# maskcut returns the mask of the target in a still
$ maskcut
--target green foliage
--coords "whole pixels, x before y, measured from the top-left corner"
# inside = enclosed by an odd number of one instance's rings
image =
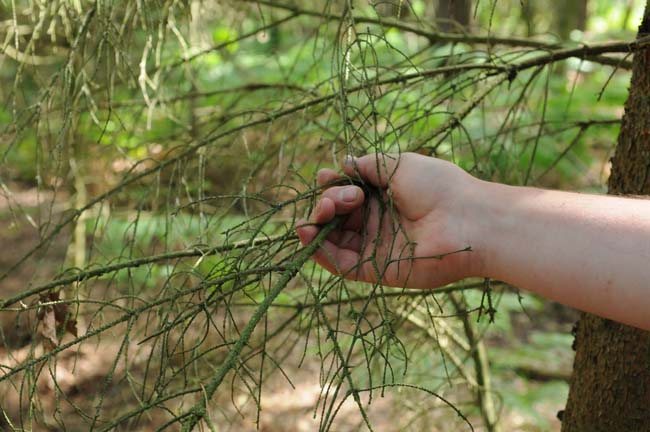
[[[384,396],[397,407],[391,428],[409,430],[463,430],[486,423],[489,398],[499,399],[505,422],[510,410],[541,430],[549,427],[548,417],[536,414],[540,403],[562,404],[567,386],[555,379],[535,384],[520,371],[570,357],[570,338],[533,321],[540,328],[522,336],[519,326],[525,313],[542,316],[545,302],[498,287],[491,295],[496,312],[491,323],[482,281],[468,281],[431,293],[349,283],[310,264],[292,232],[299,218],[309,215],[319,192],[312,181],[318,168],[336,166],[345,154],[414,151],[449,159],[479,177],[511,183],[602,191],[604,167],[615,142],[630,74],[587,55],[575,40],[558,47],[551,16],[539,12],[551,2],[541,2],[535,17],[535,37],[521,40],[528,30],[520,1],[476,2],[474,29],[479,39],[434,33],[431,1],[398,2],[404,11],[398,20],[370,2],[360,2],[352,11],[335,2],[296,3],[168,1],[161,2],[21,1],[0,4],[0,32],[5,42],[0,60],[0,138],[4,145],[0,168],[0,186],[11,191],[20,181],[38,187],[38,218],[11,208],[13,219],[36,227],[37,246],[14,253],[0,281],[8,286],[0,312],[27,314],[48,308],[47,294],[56,291],[78,320],[82,334],[66,336],[48,353],[41,344],[42,321],[31,326],[31,344],[18,353],[5,347],[0,394],[18,394],[12,404],[0,398],[5,419],[19,429],[118,430],[191,428],[197,421],[215,429],[248,427],[251,418],[264,430],[265,396],[306,369],[320,389],[309,410],[319,417],[312,427],[324,430],[346,429],[350,424],[371,426],[380,416],[371,405]],[[631,40],[634,17],[622,24],[623,8],[610,2],[592,0],[593,15],[580,39],[592,48],[612,34]],[[82,366],[65,369],[73,384],[56,375],[70,355],[80,361],[100,351],[94,376],[82,382]],[[19,272],[40,262],[62,271],[43,277]],[[494,383],[478,382],[489,362]],[[57,256],[47,255],[58,240],[68,249]],[[565,61],[555,56],[564,49],[577,50]],[[624,47],[608,58],[618,61],[626,54]],[[486,345],[490,361],[476,355]]]

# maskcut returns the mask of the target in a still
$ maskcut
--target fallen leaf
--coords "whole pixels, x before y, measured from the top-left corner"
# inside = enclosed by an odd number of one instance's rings
[[[40,332],[43,338],[43,345],[46,350],[50,351],[58,346],[58,340],[56,328],[56,320],[54,311],[51,307],[50,307],[40,309],[44,310],[43,317],[40,323]]]

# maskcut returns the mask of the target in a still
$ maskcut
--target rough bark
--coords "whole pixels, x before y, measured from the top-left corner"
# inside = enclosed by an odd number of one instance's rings
[[[576,354],[568,401],[562,419],[562,431],[568,432],[579,431],[650,431],[650,332],[639,330],[584,313],[578,325],[575,343]],[[615,155],[612,159],[612,172],[609,182],[609,194],[650,195],[650,49],[635,53],[631,84]],[[650,0],[647,1],[645,16],[639,30],[639,36],[650,33]]]
[[[447,32],[461,32],[469,29],[471,17],[471,0],[438,0],[436,10],[436,23],[440,31]]]

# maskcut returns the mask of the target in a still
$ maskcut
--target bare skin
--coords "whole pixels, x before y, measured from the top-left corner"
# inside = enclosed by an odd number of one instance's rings
[[[392,197],[393,212],[381,212],[377,194],[367,197],[358,186],[331,186],[324,191],[310,221],[299,221],[297,232],[303,244],[308,244],[317,234],[320,225],[331,221],[336,214],[346,218],[340,229],[334,231],[313,258],[328,271],[359,281],[377,282],[376,264],[383,272],[382,283],[394,287],[433,288],[468,277],[487,277],[498,279],[576,308],[633,326],[650,330],[650,200],[591,195],[509,186],[478,180],[451,163],[411,153],[398,155],[369,155],[345,162],[344,173],[378,187],[384,201]],[[318,184],[327,184],[341,177],[336,171],[325,169],[318,172]]]

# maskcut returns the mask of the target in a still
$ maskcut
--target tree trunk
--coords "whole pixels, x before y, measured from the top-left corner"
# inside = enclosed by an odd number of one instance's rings
[[[409,17],[411,10],[410,1],[396,1],[392,2],[376,2],[374,6],[375,9],[379,15],[391,18],[403,19]]]
[[[536,9],[530,0],[526,0],[521,2],[521,17],[525,24],[526,28],[526,35],[529,37],[533,36],[535,33]]]
[[[571,32],[574,30],[579,30],[584,31],[586,27],[588,4],[588,0],[572,0],[570,1],[562,2],[555,8],[557,32],[562,40],[569,40]]]
[[[440,31],[445,32],[461,32],[469,29],[471,14],[471,0],[438,0],[436,10],[436,23]]]
[[[650,431],[650,333],[587,314],[583,314],[578,325],[575,342],[576,354],[567,405],[562,417],[562,431],[568,432],[579,431]],[[609,182],[609,194],[650,195],[650,49],[635,53],[629,98],[626,103],[616,153],[612,160],[612,172]],[[650,33],[650,0],[648,0],[643,20],[639,30],[639,37]]]

